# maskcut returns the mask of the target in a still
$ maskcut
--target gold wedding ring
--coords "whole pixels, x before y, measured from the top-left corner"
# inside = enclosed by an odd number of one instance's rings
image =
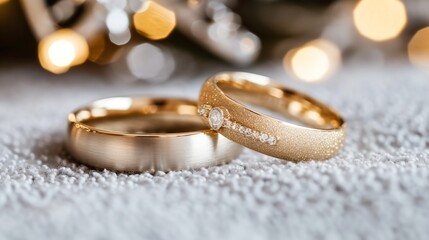
[[[271,156],[292,161],[311,160],[321,160],[330,158],[336,154],[343,144],[345,133],[345,123],[341,116],[333,110],[316,100],[310,97],[277,84],[267,77],[248,73],[234,72],[226,72],[217,74],[206,81],[201,90],[199,100],[199,113],[210,127],[229,139],[246,147]],[[248,104],[268,110],[280,115],[275,118],[258,112],[247,107]],[[301,125],[295,124],[281,120],[284,116],[292,120],[301,123]]]
[[[121,171],[165,171],[204,167],[225,163],[237,157],[241,151],[242,147],[211,130],[204,124],[197,112],[196,102],[180,99],[133,97],[118,97],[99,100],[77,110],[69,115],[68,136],[67,146],[72,156],[81,162],[95,167]]]

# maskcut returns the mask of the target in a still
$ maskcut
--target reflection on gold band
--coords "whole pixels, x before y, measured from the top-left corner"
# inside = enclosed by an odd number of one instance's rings
[[[296,161],[305,160],[320,160],[330,158],[336,154],[343,144],[345,132],[345,123],[339,114],[323,104],[303,94],[286,88],[271,81],[267,85],[267,78],[254,74],[235,72],[228,72],[218,74],[208,79],[202,87],[199,100],[199,112],[204,118],[207,124],[226,137],[249,148],[271,156],[283,159]],[[267,109],[275,113],[283,115],[309,126],[305,127],[293,124],[260,113],[248,108],[247,104],[253,105]]]
[[[69,115],[68,140],[67,146],[72,156],[81,162],[95,167],[121,171],[166,171],[211,166],[227,162],[237,157],[241,150],[241,146],[208,129],[197,114],[197,107],[195,102],[182,99],[175,99],[132,97],[120,97],[99,100],[74,112]]]

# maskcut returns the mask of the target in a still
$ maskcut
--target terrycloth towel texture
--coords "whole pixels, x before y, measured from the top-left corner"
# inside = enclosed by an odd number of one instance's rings
[[[197,97],[200,86],[213,69],[199,76],[174,80],[164,85],[124,84],[112,84],[98,71],[73,71],[67,75],[55,76],[40,70],[38,66],[26,65],[19,66],[3,64],[0,68],[0,239],[161,239],[165,240],[220,239],[409,239],[429,239],[429,78],[408,67],[380,67],[362,66],[348,67],[332,80],[318,84],[308,85],[288,79],[280,67],[262,66],[249,70],[276,78],[283,83],[306,92],[334,107],[344,115],[349,127],[345,147],[337,157],[327,161],[294,163],[271,158],[248,150],[230,164],[190,171],[147,173],[129,175],[106,171],[93,170],[70,159],[64,148],[66,118],[69,111],[94,99],[113,96],[146,94],[150,95]]]

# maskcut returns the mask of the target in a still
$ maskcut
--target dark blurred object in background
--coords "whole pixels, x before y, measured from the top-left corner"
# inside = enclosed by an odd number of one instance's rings
[[[0,46],[1,58],[10,57],[10,55],[16,56],[28,56],[29,54],[33,55],[37,55],[37,43],[29,27],[23,12],[20,5],[19,1],[12,1],[0,0]]]

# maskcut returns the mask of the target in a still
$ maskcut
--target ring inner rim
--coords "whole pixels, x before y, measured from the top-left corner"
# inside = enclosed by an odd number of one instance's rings
[[[321,130],[334,130],[344,127],[344,121],[337,112],[318,101],[306,95],[284,87],[275,83],[269,78],[249,73],[233,72],[235,73],[225,73],[214,76],[213,79],[215,85],[229,100],[233,101],[251,111],[277,120],[283,121],[283,120],[263,114],[247,106],[248,104],[264,108],[283,115],[293,120],[303,123],[305,127],[309,126]]]
[[[83,129],[89,132],[93,132],[102,134],[123,136],[136,137],[175,137],[197,135],[210,130],[202,121],[198,115],[196,102],[187,99],[169,98],[157,98],[135,97],[117,97],[98,100],[69,114],[69,122],[75,125],[75,127]],[[192,131],[164,132],[159,132],[137,133],[105,129],[94,126],[88,123],[95,120],[104,118],[106,119],[123,116],[132,115],[134,114],[142,117],[149,116],[157,116],[161,117],[164,115],[176,115],[183,118],[182,122],[186,121],[189,118],[190,123],[196,124],[196,119],[202,127]]]

